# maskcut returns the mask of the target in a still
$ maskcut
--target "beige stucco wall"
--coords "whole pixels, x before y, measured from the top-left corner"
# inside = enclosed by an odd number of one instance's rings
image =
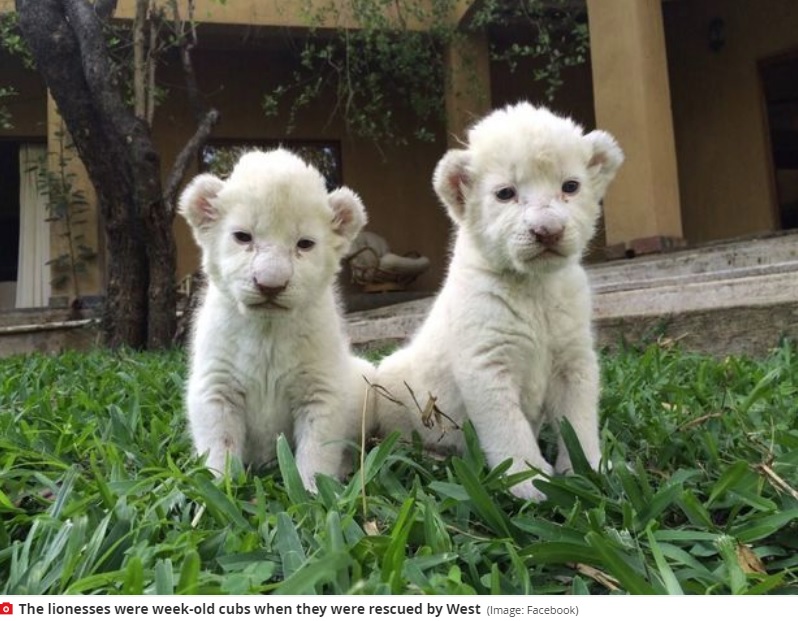
[[[102,295],[105,287],[104,276],[105,261],[103,236],[101,232],[99,209],[96,196],[87,171],[78,155],[66,126],[57,111],[57,107],[52,97],[47,97],[47,121],[49,126],[47,145],[49,171],[59,176],[63,174],[74,195],[75,200],[85,200],[85,205],[76,204],[71,214],[71,227],[67,229],[66,220],[52,221],[50,231],[50,259],[64,255],[70,256],[70,237],[77,264],[75,279],[70,268],[57,270],[55,265],[51,266],[52,283],[51,297],[62,297],[66,301],[87,296]],[[82,261],[78,258],[81,243],[97,254],[93,259]]]
[[[544,105],[561,114],[568,115],[587,129],[595,129],[595,114],[593,104],[593,85],[589,54],[585,62],[577,66],[564,68],[561,75],[563,83],[555,92],[551,102],[546,97],[546,84],[534,81],[534,72],[542,66],[542,62],[532,59],[521,59],[513,71],[507,63],[493,60],[490,66],[491,99],[494,107],[499,107],[526,99],[536,105]],[[528,43],[528,37],[517,36],[495,41],[499,50],[514,43]]]
[[[314,25],[330,27],[355,27],[358,23],[352,4],[349,0],[194,0],[195,9],[194,16],[197,21],[220,24],[244,24],[254,26],[306,27],[311,20]],[[384,4],[383,9],[388,16],[410,28],[422,28],[423,24],[414,11],[407,7],[400,13],[396,9],[396,5]],[[136,0],[119,0],[116,16],[120,18],[132,18],[135,14]],[[458,0],[453,4],[452,19],[459,19],[474,0]],[[187,15],[187,0],[177,0],[181,15]],[[432,1],[424,9],[425,13],[430,13]],[[424,1],[420,0],[418,4],[424,7]]]
[[[435,289],[443,275],[448,250],[449,222],[436,200],[431,187],[431,176],[438,159],[446,149],[442,124],[437,142],[431,144],[412,142],[410,146],[375,145],[371,141],[347,137],[343,123],[329,118],[334,103],[330,98],[320,101],[304,111],[297,120],[296,129],[287,138],[310,140],[337,140],[341,146],[343,182],[361,195],[369,214],[368,229],[383,235],[396,253],[418,251],[431,259],[432,267],[413,286],[417,289]],[[270,84],[275,84],[291,70],[283,51],[272,48],[240,50],[198,49],[195,55],[196,68],[202,90],[207,93],[209,103],[220,110],[222,118],[211,136],[218,139],[279,139],[285,136],[286,118],[266,118],[261,107],[262,96]],[[193,130],[193,122],[180,89],[172,88],[169,99],[156,113],[155,134],[160,145],[164,168],[170,166],[178,150]],[[176,228],[178,251],[178,277],[187,274],[198,266],[198,251],[182,219],[178,217]],[[168,83],[179,84],[180,77],[175,67],[164,71],[163,77]],[[393,112],[401,119],[406,112],[398,101]]]
[[[798,47],[798,6],[794,0],[692,0],[688,2],[668,2],[663,4],[677,151],[684,232],[690,243],[743,235],[776,229],[775,202],[765,117],[757,61]],[[724,20],[725,46],[718,52],[711,51],[708,42],[708,24],[716,16]]]
[[[386,237],[395,252],[417,251],[430,258],[432,266],[412,287],[421,290],[435,290],[442,279],[447,260],[450,223],[431,189],[431,178],[435,165],[446,149],[444,128],[441,122],[437,141],[431,144],[412,142],[410,146],[376,145],[368,140],[348,138],[341,122],[328,122],[333,101],[326,98],[300,115],[296,129],[288,138],[336,140],[341,144],[343,182],[358,192],[366,205],[370,220],[368,228]],[[213,138],[278,139],[285,136],[285,118],[266,118],[261,107],[261,99],[268,86],[287,76],[291,68],[279,47],[269,43],[262,49],[252,47],[242,50],[219,48],[210,36],[204,41],[209,46],[195,51],[196,68],[202,90],[207,94],[209,103],[221,110],[222,120],[214,130]],[[37,74],[25,71],[15,62],[3,58],[1,83],[13,83],[21,95],[6,101],[13,116],[14,128],[0,133],[0,137],[47,137],[47,92]],[[169,169],[178,151],[194,130],[194,123],[182,91],[182,77],[176,66],[166,66],[158,76],[170,87],[167,101],[156,111],[154,134],[160,150],[164,172]],[[178,215],[175,225],[178,254],[178,278],[198,268],[198,251],[186,226]],[[400,119],[406,112],[399,101],[393,110]],[[93,285],[85,288],[95,294]],[[196,166],[189,175],[197,173]]]

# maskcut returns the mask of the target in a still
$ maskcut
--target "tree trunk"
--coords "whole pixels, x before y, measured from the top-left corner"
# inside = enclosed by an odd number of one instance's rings
[[[152,6],[148,0],[137,0],[138,12],[133,34],[136,45],[137,108],[132,110],[124,101],[118,71],[110,58],[105,39],[104,22],[112,16],[118,2],[111,0],[16,0],[20,29],[63,118],[96,191],[106,233],[108,257],[106,300],[102,323],[105,344],[112,347],[162,348],[171,346],[176,328],[176,249],[172,231],[177,191],[183,176],[220,116],[216,110],[204,110],[189,53],[197,40],[192,21],[188,35],[181,36],[179,46],[189,97],[199,127],[177,157],[164,189],[161,182],[161,165],[148,122],[153,109],[147,110],[147,87],[153,95],[155,58],[145,61],[144,36],[146,19]],[[173,7],[175,31],[183,33],[185,26],[176,3]],[[154,54],[155,42],[150,38],[149,54]],[[189,21],[193,12],[193,2],[188,2]]]
[[[105,344],[112,347],[164,347],[170,345],[175,326],[174,276],[176,255],[172,231],[172,215],[164,207],[160,176],[160,162],[146,122],[137,118],[123,100],[115,69],[111,63],[104,38],[103,19],[111,15],[116,4],[114,0],[104,0],[93,5],[83,0],[16,0],[20,28],[69,131],[96,191],[107,237],[108,265],[106,299],[102,325]]]
[[[148,261],[144,250],[143,229],[139,224],[133,225],[121,221],[109,223],[106,219],[106,226],[108,257],[107,265],[106,300],[102,318],[102,328],[104,344],[112,348],[127,347],[143,348],[147,341],[146,324],[144,320],[147,316]]]
[[[139,197],[138,202],[142,208],[143,228],[147,239],[148,279],[146,291],[147,297],[147,347],[151,349],[161,349],[171,346],[176,328],[176,292],[175,288],[176,248],[172,231],[173,215],[164,202],[160,174],[160,160],[151,140],[142,136],[134,149],[136,193]]]
[[[171,231],[171,224],[157,224],[157,218],[150,230],[149,262],[148,313],[148,334],[147,347],[153,349],[163,349],[172,345],[177,326],[176,309],[177,296],[175,278],[176,248]]]

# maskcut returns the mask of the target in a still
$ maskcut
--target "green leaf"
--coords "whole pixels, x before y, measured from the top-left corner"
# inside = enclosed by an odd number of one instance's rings
[[[155,588],[155,593],[159,595],[174,595],[174,573],[171,559],[158,559],[155,565],[155,578],[154,582]]]
[[[566,542],[543,542],[529,545],[518,553],[523,557],[529,557],[539,565],[576,563],[577,562],[596,564],[602,562],[603,557],[593,546]]]
[[[176,594],[181,595],[197,594],[199,589],[200,557],[196,549],[189,549],[185,554],[181,568]]]
[[[589,477],[595,474],[586,457],[572,425],[569,420],[562,418],[559,425],[561,435],[570,458],[574,473],[582,476]]]
[[[465,461],[456,457],[451,461],[458,479],[468,494],[477,512],[494,531],[503,537],[512,538],[511,531],[505,516],[479,481],[477,477]]]
[[[683,494],[683,490],[681,484],[671,484],[662,489],[653,496],[644,510],[640,512],[635,520],[637,530],[644,529],[651,521],[660,517],[662,513],[677,501]]]
[[[728,490],[739,483],[749,471],[748,464],[743,461],[737,461],[724,471],[713,487],[707,502],[707,506],[712,506],[714,502]]]
[[[212,481],[201,476],[194,479],[194,483],[200,495],[199,499],[214,516],[218,520],[224,522],[231,522],[239,528],[246,530],[251,530],[251,526],[239,509]]]
[[[646,527],[646,533],[650,548],[667,593],[670,595],[683,595],[684,593],[673,571],[667,562],[660,546],[653,533],[650,525]]]
[[[403,567],[406,557],[406,549],[407,541],[416,513],[414,498],[407,498],[402,505],[394,526],[391,531],[390,542],[386,550],[382,561],[381,576],[383,581],[390,584],[392,593],[401,593],[403,584]]]
[[[657,594],[657,590],[640,576],[639,572],[629,565],[629,563],[620,556],[610,543],[606,541],[604,537],[598,533],[590,532],[584,537],[601,559],[607,569],[630,594],[641,595]]]
[[[296,465],[292,451],[286,438],[283,434],[279,434],[277,441],[277,457],[280,470],[285,488],[291,502],[295,504],[303,504],[309,502],[310,496],[305,488]]]
[[[738,406],[738,411],[742,414],[747,414],[753,405],[757,402],[765,398],[772,390],[773,385],[781,378],[782,370],[779,366],[767,372],[758,382],[754,388],[750,393]]]
[[[624,462],[613,468],[613,473],[617,475],[620,480],[627,498],[631,504],[635,512],[639,513],[647,508],[647,502],[644,498],[640,488],[635,479],[632,473]]]
[[[764,577],[761,581],[744,591],[744,594],[749,595],[762,595],[767,594],[782,586],[788,574],[786,570],[775,574]]]
[[[292,574],[278,585],[274,592],[278,595],[299,595],[316,593],[317,586],[323,582],[332,581],[338,573],[344,570],[352,563],[348,554],[342,552],[324,556],[320,559],[309,561],[296,569]]]
[[[698,527],[703,527],[714,532],[716,528],[708,512],[691,490],[685,490],[677,500],[677,503],[687,516],[693,526]]]
[[[733,527],[730,531],[731,535],[743,543],[748,543],[762,539],[771,535],[790,523],[794,520],[798,520],[798,507],[791,509],[782,511],[778,513],[760,518],[756,518],[747,520],[740,525]]]
[[[274,543],[282,561],[283,577],[288,578],[302,566],[306,560],[306,555],[301,543],[298,533],[290,517],[284,512],[277,514],[277,522],[276,535]],[[296,593],[299,594],[309,594],[307,593]]]
[[[143,594],[144,576],[143,564],[140,556],[134,556],[129,560],[125,569],[125,577],[122,589],[122,594],[131,595]]]
[[[15,512],[20,511],[13,504],[5,493],[0,489],[0,508],[6,509]]]
[[[732,537],[723,535],[719,537],[715,543],[720,554],[728,577],[729,584],[732,594],[740,594],[747,589],[747,579],[745,573],[739,563],[737,556],[737,541]]]

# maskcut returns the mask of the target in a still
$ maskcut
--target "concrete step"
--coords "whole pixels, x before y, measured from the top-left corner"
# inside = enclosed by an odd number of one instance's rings
[[[594,318],[669,315],[677,313],[744,306],[761,306],[798,301],[798,234],[787,233],[753,239],[733,241],[646,258],[614,262],[587,267],[594,293]]]
[[[670,282],[653,286],[595,292],[593,298],[595,319],[617,317],[660,316],[686,312],[747,306],[764,306],[794,302],[798,305],[798,269],[781,273],[767,273],[729,278],[719,278],[696,281]]]
[[[734,353],[762,354],[784,337],[798,339],[798,233],[792,232],[721,243],[659,255],[588,266],[588,272],[593,289],[594,317],[599,344],[611,346],[621,341],[635,342],[656,337],[680,340],[686,348],[719,355]],[[432,297],[403,304],[352,314],[347,318],[353,344],[359,345],[384,341],[403,341],[414,332],[424,319],[432,303]]]
[[[798,233],[786,232],[740,240],[732,240],[664,254],[610,262],[588,266],[595,291],[648,288],[681,281],[687,279],[696,282],[758,275],[764,273],[798,270]]]

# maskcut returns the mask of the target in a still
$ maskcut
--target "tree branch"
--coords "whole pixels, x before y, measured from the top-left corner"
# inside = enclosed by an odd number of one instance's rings
[[[141,119],[147,119],[146,98],[147,69],[145,59],[145,27],[147,23],[147,12],[150,0],[136,0],[136,8],[132,31],[133,47],[133,86],[134,100],[133,104],[134,114]]]
[[[164,196],[166,207],[170,215],[174,215],[177,192],[189,166],[196,157],[199,150],[207,140],[214,126],[221,116],[217,110],[212,109],[207,112],[190,140],[186,143],[176,159],[165,184]]]
[[[180,58],[184,76],[188,101],[197,122],[201,123],[206,114],[207,107],[203,104],[203,99],[198,85],[192,60],[191,53],[197,41],[196,28],[193,19],[193,0],[188,3],[188,21],[181,20],[178,3],[172,4],[174,28],[178,34]],[[189,35],[185,33],[186,22],[190,31]]]
[[[216,109],[209,109],[205,103],[198,85],[191,56],[192,51],[197,42],[196,28],[193,17],[194,1],[188,0],[188,18],[184,21],[181,17],[177,1],[172,4],[173,27],[179,41],[179,51],[185,82],[188,101],[198,125],[196,131],[177,156],[164,186],[164,203],[170,218],[175,214],[176,198],[179,187],[191,163],[196,160],[199,151],[207,140],[220,115]]]
[[[146,75],[146,91],[147,95],[146,110],[146,120],[148,125],[152,127],[156,105],[156,72],[160,50],[158,46],[158,31],[156,23],[151,19],[149,22],[149,43],[146,66],[147,70]]]
[[[111,62],[107,49],[102,20],[96,14],[92,5],[83,0],[61,0],[69,26],[74,32],[74,36],[80,49],[85,79],[98,110],[105,119],[125,119],[129,122],[137,120],[129,112],[121,96],[118,81],[118,72]],[[121,129],[129,136],[135,132],[135,128],[129,124]]]

